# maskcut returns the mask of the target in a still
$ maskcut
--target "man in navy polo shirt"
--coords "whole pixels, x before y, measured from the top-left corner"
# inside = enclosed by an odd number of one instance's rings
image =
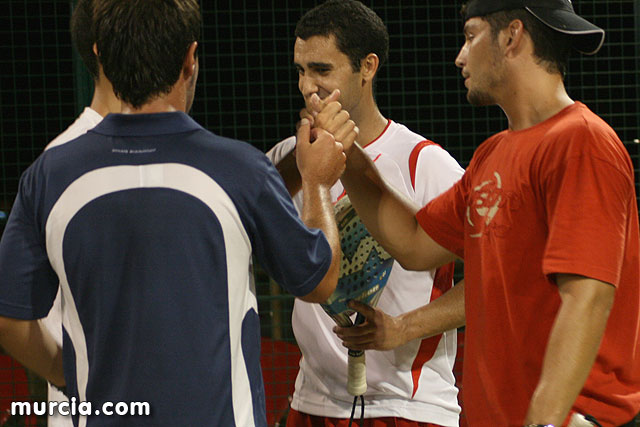
[[[298,132],[297,162],[302,175],[305,198],[301,221],[277,172],[263,153],[247,144],[223,138],[206,131],[185,114],[191,107],[198,72],[197,43],[201,21],[197,0],[108,0],[95,3],[96,52],[106,75],[123,104],[123,114],[111,114],[87,134],[43,153],[21,177],[19,191],[0,245],[0,343],[10,354],[57,386],[65,386],[72,401],[92,403],[92,415],[74,415],[74,425],[130,425],[141,426],[184,425],[265,426],[265,400],[259,361],[260,329],[251,270],[252,255],[291,293],[311,303],[324,301],[335,289],[341,252],[328,191],[344,169],[344,163],[325,163],[322,159],[343,155],[341,144],[325,131],[312,130],[304,121]],[[62,291],[64,354],[36,319],[47,315],[59,285]],[[150,402],[150,416],[106,416],[99,412],[105,402]],[[352,143],[358,131],[336,102],[320,113],[340,121],[344,144]]]

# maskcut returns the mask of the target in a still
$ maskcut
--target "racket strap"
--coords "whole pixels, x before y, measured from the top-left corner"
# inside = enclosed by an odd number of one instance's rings
[[[364,401],[364,397],[365,396],[361,395],[359,396],[355,396],[353,402],[352,409],[349,422],[349,427],[351,427],[353,422],[355,411],[357,404],[358,397],[360,398],[361,402],[361,407],[360,422],[359,426],[362,427],[364,424],[364,408],[365,406]]]

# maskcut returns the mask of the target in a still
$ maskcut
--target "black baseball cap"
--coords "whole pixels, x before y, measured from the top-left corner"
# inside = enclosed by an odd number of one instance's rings
[[[584,54],[591,55],[597,53],[604,41],[605,31],[576,14],[570,0],[472,0],[467,5],[464,17],[465,21],[474,17],[482,17],[496,12],[523,8],[544,24],[556,31],[573,36],[573,47]]]

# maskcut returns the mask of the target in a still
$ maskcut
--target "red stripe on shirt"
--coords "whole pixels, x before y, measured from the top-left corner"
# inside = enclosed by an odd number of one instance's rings
[[[432,358],[442,337],[442,333],[432,337],[423,339],[421,343],[417,354],[412,365],[411,371],[413,382],[413,389],[412,398],[414,397],[419,385],[419,381],[424,364]],[[455,263],[450,263],[437,269],[433,283],[433,287],[431,293],[430,302],[441,296],[452,287]]]
[[[428,146],[433,145],[440,147],[440,145],[436,143],[429,140],[426,140],[419,143],[415,146],[410,154],[409,161],[409,166],[411,182],[413,188],[415,191],[415,178],[417,165],[417,161],[419,156],[420,151],[424,148]]]

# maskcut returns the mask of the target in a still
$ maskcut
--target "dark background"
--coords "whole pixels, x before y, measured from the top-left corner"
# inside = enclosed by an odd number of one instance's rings
[[[292,133],[302,101],[297,89],[297,76],[292,63],[293,30],[299,17],[318,1],[287,1],[267,2],[219,0],[201,2],[204,22],[200,51],[201,69],[192,115],[197,121],[218,134],[247,141],[263,151]],[[2,212],[9,213],[21,173],[40,153],[47,143],[68,126],[89,102],[92,93],[91,80],[72,50],[68,26],[73,1],[5,0],[1,3],[0,32],[0,233],[3,225]],[[478,108],[469,106],[465,98],[466,91],[454,60],[463,41],[461,20],[458,14],[461,1],[402,1],[364,0],[384,20],[390,32],[390,58],[378,75],[377,100],[383,114],[445,147],[463,166],[467,165],[475,148],[488,136],[507,127],[504,116],[498,107]],[[640,84],[638,74],[640,59],[640,1],[576,0],[573,5],[577,12],[608,31],[605,43],[599,54],[591,57],[577,55],[571,60],[566,83],[570,96],[583,102],[612,125],[630,152],[638,174],[640,126]],[[291,342],[290,319],[291,296],[280,294],[279,288],[258,273],[259,304],[264,337]],[[29,387],[35,399],[42,394],[41,384],[30,380]],[[294,359],[285,376],[290,378],[296,368]],[[273,368],[277,379],[284,368]]]
[[[301,103],[292,62],[293,30],[300,15],[318,2],[308,1],[257,2],[239,1],[205,1],[202,8],[204,25],[201,46],[201,71],[192,115],[201,124],[219,134],[247,141],[264,150],[292,133]],[[13,201],[19,176],[49,141],[69,125],[91,98],[90,80],[71,49],[68,25],[72,1],[3,1],[0,22],[0,104],[0,210],[8,211]],[[507,122],[498,107],[476,108],[467,105],[462,79],[453,62],[462,42],[459,1],[364,1],[380,15],[387,25],[390,33],[390,59],[379,73],[377,101],[384,114],[444,146],[463,166],[467,164],[475,147],[489,135],[504,128]],[[611,124],[637,161],[638,151],[633,141],[640,137],[638,59],[640,47],[638,28],[639,1],[580,0],[573,3],[577,11],[608,31],[601,53],[592,57],[576,55],[571,61],[566,82],[571,96],[582,101]]]

